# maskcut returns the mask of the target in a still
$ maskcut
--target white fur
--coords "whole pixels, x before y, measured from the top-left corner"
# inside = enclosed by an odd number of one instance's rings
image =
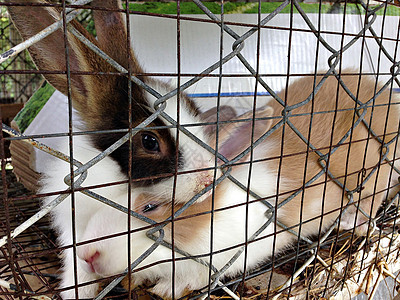
[[[126,229],[127,219],[126,215],[104,204],[77,191],[74,195],[75,217],[75,239],[77,243],[109,234],[114,234]],[[180,149],[184,159],[184,169],[178,171],[189,171],[213,166],[214,162],[213,156],[202,148],[192,140],[181,133],[180,138]],[[88,175],[82,186],[86,187],[126,180],[126,176],[120,172],[118,164],[111,157],[106,157],[88,170]],[[72,201],[70,196],[52,211],[52,224],[58,233],[59,246],[69,246],[73,245]],[[64,182],[64,177],[70,173],[70,164],[49,155],[48,166],[41,182],[41,193],[65,191],[68,187]],[[187,201],[204,188],[203,176],[212,176],[214,171],[206,171],[177,176],[177,183],[176,202],[182,202]],[[100,153],[95,149],[87,136],[74,136],[73,141],[74,158],[84,164]],[[91,190],[128,208],[128,184],[120,184]],[[108,251],[102,251],[102,258],[105,262],[103,276],[117,273],[123,271],[127,266],[126,257],[120,253],[113,254]],[[75,286],[74,275],[75,270],[72,247],[64,251],[61,288],[65,288]],[[99,274],[89,272],[85,262],[81,259],[87,249],[94,245],[76,247],[81,256],[77,261],[76,271],[78,275],[78,284],[99,278]],[[132,200],[140,191],[150,191],[155,195],[171,199],[173,187],[173,177],[149,188],[138,188],[135,195],[132,191]],[[132,236],[134,241],[133,252],[133,260],[153,243],[141,232]],[[97,283],[79,289],[79,297],[93,297],[97,290]],[[197,118],[189,115],[189,111],[182,105],[182,121],[189,123],[199,122]],[[162,257],[170,257],[169,251],[160,246],[157,251],[149,260],[156,260]],[[122,244],[114,250],[126,253],[126,236],[112,240],[113,245],[118,242]],[[58,149],[64,153],[69,154],[68,137],[60,143]],[[175,117],[172,107],[176,106],[176,96],[168,101],[167,110],[169,114]],[[202,131],[199,127],[193,127],[190,131],[201,139],[207,140]],[[75,298],[75,289],[70,289],[62,293],[62,298]],[[145,225],[134,219],[132,229]],[[47,204],[57,197],[51,196],[44,199],[43,205]],[[164,87],[161,84],[158,88]]]
[[[260,203],[249,204],[249,214],[247,218],[245,205],[215,213],[213,228],[213,242],[212,251],[214,252],[235,246],[235,249],[212,255],[212,263],[217,269],[221,269],[232,257],[240,249],[237,245],[245,242],[246,219],[248,223],[248,238],[267,221],[265,214],[266,207]],[[160,246],[138,266],[140,267],[157,264],[133,274],[135,284],[140,284],[147,280],[157,283],[152,291],[164,297],[172,297],[172,262],[155,263],[172,260],[172,251],[164,246]],[[96,268],[102,276],[108,276],[115,275],[123,271],[128,265],[128,256],[127,235],[115,238],[110,238],[78,248],[78,256],[85,252],[98,251],[105,254],[98,260]],[[202,288],[207,285],[209,280],[208,276],[209,272],[206,267],[190,259],[177,260],[175,267],[175,296],[180,297],[185,289],[193,290]],[[87,225],[84,239],[91,239],[127,231],[127,216],[117,210],[104,207]],[[247,247],[247,268],[251,269],[261,263],[272,254],[273,236],[251,244]],[[196,236],[190,244],[184,245],[181,249],[193,255],[203,255],[203,259],[209,263],[211,231],[205,230]],[[144,231],[131,234],[131,263],[152,245],[153,241],[147,238]],[[246,203],[246,192],[231,184],[223,199],[223,207]],[[228,270],[224,275],[236,275],[244,270],[244,252]],[[282,249],[293,237],[288,232],[280,235],[275,249]],[[259,237],[273,234],[275,224],[271,223]],[[132,217],[132,229],[136,229],[146,225]],[[183,257],[179,254],[175,253],[176,258]],[[109,226],[104,224],[114,224]]]

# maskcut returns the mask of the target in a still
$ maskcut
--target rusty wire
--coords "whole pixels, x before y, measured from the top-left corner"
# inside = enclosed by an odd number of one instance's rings
[[[129,77],[132,81],[157,98],[154,108],[156,112],[132,131],[132,136],[144,128],[160,115],[168,121],[172,127],[177,128],[204,148],[226,163],[219,168],[228,170],[214,183],[217,185],[224,180],[230,180],[246,191],[248,188],[235,179],[230,173],[230,167],[251,152],[252,147],[256,147],[282,126],[289,126],[310,149],[319,155],[322,170],[310,180],[304,184],[304,189],[311,185],[319,178],[326,175],[344,189],[349,200],[348,206],[343,208],[335,223],[315,242],[301,235],[275,218],[275,211],[286,204],[304,190],[295,191],[276,207],[264,200],[266,214],[269,220],[240,247],[230,261],[220,270],[202,260],[171,245],[163,240],[163,229],[171,219],[175,219],[201,196],[215,187],[211,185],[205,188],[160,225],[157,222],[101,196],[88,189],[79,189],[83,183],[88,169],[119,147],[131,138],[131,134],[127,133],[113,145],[84,165],[77,161],[71,161],[67,155],[56,151],[37,141],[32,137],[25,137],[9,128],[3,124],[3,131],[59,158],[76,166],[73,177],[77,178],[74,183],[70,182],[71,174],[66,174],[65,183],[72,188],[93,198],[154,226],[146,233],[149,238],[154,240],[154,244],[129,266],[132,270],[159,246],[173,248],[176,252],[210,268],[212,273],[210,290],[217,289],[219,285],[229,294],[233,297],[234,293],[221,284],[220,279],[229,267],[245,250],[249,242],[254,241],[265,228],[274,222],[282,228],[292,233],[307,245],[308,259],[293,273],[291,278],[284,284],[278,292],[285,290],[293,281],[298,276],[315,260],[324,261],[318,254],[317,247],[324,243],[340,221],[341,216],[351,204],[355,203],[353,194],[362,188],[378,169],[379,165],[371,170],[354,190],[348,190],[327,168],[328,157],[332,154],[342,145],[356,126],[365,126],[374,138],[380,142],[385,149],[392,143],[397,143],[397,136],[390,141],[384,144],[380,138],[368,128],[367,122],[364,118],[366,113],[365,107],[372,104],[374,99],[370,99],[368,103],[361,103],[347,88],[341,79],[336,69],[341,62],[341,54],[347,50],[368,32],[373,36],[383,54],[394,64],[390,72],[391,77],[375,95],[379,95],[384,89],[390,88],[394,81],[399,83],[397,76],[400,71],[398,63],[386,50],[372,26],[376,19],[376,12],[386,4],[381,4],[378,8],[370,9],[364,3],[360,3],[367,12],[368,18],[364,28],[349,41],[339,50],[335,49],[320,35],[321,31],[317,29],[302,9],[297,1],[285,1],[272,13],[261,20],[257,26],[249,26],[249,30],[244,35],[238,35],[231,27],[230,22],[222,22],[220,18],[214,14],[199,0],[192,0],[208,17],[211,21],[220,26],[222,30],[235,39],[231,52],[219,61],[166,95],[162,95],[135,76]],[[323,47],[332,53],[329,62],[330,68],[316,85],[313,92],[317,92],[329,76],[336,76],[339,82],[361,109],[357,111],[357,119],[353,126],[329,152],[324,154],[317,148],[311,144],[307,138],[300,133],[287,116],[296,108],[306,104],[312,100],[312,95],[303,101],[291,107],[285,105],[284,101],[275,93],[243,56],[241,52],[245,46],[246,39],[258,32],[260,28],[268,27],[268,22],[277,14],[292,2],[308,26],[307,32],[312,32]],[[242,63],[261,86],[271,94],[282,106],[283,117],[279,122],[249,147],[230,161],[188,131],[185,127],[180,126],[175,120],[164,112],[167,100],[183,91],[211,73],[234,57],[238,57]],[[0,63],[11,58],[64,25],[61,20],[23,43],[19,44],[0,56]],[[14,239],[50,212],[52,208],[61,202],[70,195],[66,193],[57,197],[48,207],[42,208],[39,212],[9,233],[10,238]],[[72,26],[68,26],[68,30],[92,50],[107,61],[119,72],[127,74],[126,70],[89,41]],[[128,268],[95,298],[101,299],[129,273]],[[66,13],[68,22],[75,18],[80,11],[69,8]],[[391,163],[395,172],[400,173],[383,153],[379,164],[386,162]],[[92,0],[83,0],[73,3],[78,6],[88,4]],[[4,246],[8,240],[7,234],[0,239],[0,247]],[[359,207],[360,212],[374,222],[373,218]],[[250,190],[251,195],[257,199],[263,198]],[[205,290],[201,296],[208,295]]]

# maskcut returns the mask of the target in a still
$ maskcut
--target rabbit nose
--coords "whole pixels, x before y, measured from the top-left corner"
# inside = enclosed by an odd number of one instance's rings
[[[83,259],[88,263],[93,263],[100,255],[100,254],[97,250],[94,254],[86,258]]]
[[[96,261],[100,256],[100,254],[97,250],[94,254],[90,254],[86,255],[83,259],[88,265],[91,271],[91,272],[96,273],[96,270],[95,265]]]

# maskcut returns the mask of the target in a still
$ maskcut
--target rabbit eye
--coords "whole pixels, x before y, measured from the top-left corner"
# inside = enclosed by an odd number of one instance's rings
[[[149,204],[147,204],[143,209],[143,213],[145,213],[155,210],[158,206],[157,204],[151,203]]]
[[[145,133],[143,134],[142,135],[142,144],[145,149],[151,152],[160,152],[160,146],[158,141],[156,137],[150,134],[146,133]]]

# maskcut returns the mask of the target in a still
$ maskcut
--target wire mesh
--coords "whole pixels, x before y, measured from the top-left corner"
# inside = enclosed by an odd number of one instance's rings
[[[347,34],[343,25],[340,47],[332,46],[323,35],[331,33],[320,29],[319,25],[313,22],[298,1],[284,1],[271,13],[262,16],[260,8],[257,24],[232,24],[224,20],[223,5],[221,14],[212,13],[203,2],[196,0],[192,2],[209,18],[205,20],[180,15],[178,0],[177,30],[181,19],[212,23],[221,28],[221,40],[225,33],[233,38],[232,50],[226,52],[220,51],[220,60],[181,84],[179,66],[177,75],[178,87],[167,92],[143,79],[143,74],[137,74],[119,63],[72,26],[65,23],[73,20],[90,0],[62,3],[56,7],[63,8],[59,21],[27,41],[16,46],[1,55],[1,63],[10,61],[19,53],[63,26],[75,37],[119,72],[130,78],[130,85],[138,86],[156,98],[151,108],[152,114],[138,125],[117,130],[76,132],[71,129],[62,136],[68,136],[71,144],[74,136],[118,133],[122,137],[87,162],[75,160],[72,149],[69,155],[50,148],[34,139],[42,136],[24,136],[3,124],[3,131],[13,137],[1,139],[24,141],[70,164],[71,173],[64,174],[64,182],[71,187],[34,213],[25,206],[38,200],[36,196],[17,198],[7,188],[6,160],[2,159],[3,196],[5,231],[0,242],[6,269],[0,279],[13,284],[1,290],[5,296],[31,297],[32,292],[36,295],[54,295],[59,292],[45,279],[39,289],[34,290],[22,274],[39,273],[49,267],[28,260],[33,256],[38,257],[28,241],[24,240],[25,234],[30,238],[37,233],[45,241],[31,243],[45,244],[41,254],[54,253],[55,244],[42,233],[40,223],[45,216],[66,199],[77,194],[83,194],[147,224],[142,228],[133,228],[128,236],[145,229],[147,238],[154,241],[147,250],[136,257],[130,257],[130,267],[107,279],[112,282],[97,295],[95,299],[101,299],[124,279],[128,278],[127,287],[134,288],[129,278],[147,267],[140,264],[162,247],[172,249],[172,274],[180,260],[189,259],[209,268],[208,286],[192,294],[191,298],[207,297],[211,293],[224,293],[233,298],[269,296],[321,298],[345,290],[346,279],[370,274],[374,265],[381,273],[391,273],[383,262],[392,263],[397,257],[397,206],[398,196],[390,195],[376,217],[372,215],[374,211],[365,211],[360,204],[362,191],[371,181],[376,181],[383,166],[390,166],[390,177],[399,172],[395,165],[396,155],[390,155],[389,147],[397,147],[398,131],[377,133],[371,129],[372,115],[367,114],[368,108],[379,109],[374,101],[388,89],[392,93],[395,84],[399,85],[396,51],[392,54],[386,49],[384,33],[378,34],[373,27],[379,13],[385,14],[389,2],[374,7],[362,2],[357,4],[365,13],[364,25],[359,32]],[[182,205],[174,207],[169,217],[160,222],[132,209],[130,200],[126,206],[113,200],[113,196],[105,197],[95,191],[99,186],[85,183],[91,168],[112,154],[141,132],[147,130],[158,117],[166,121],[165,128],[178,128],[177,140],[183,135],[196,143],[215,157],[214,172],[221,171],[222,175],[212,181]],[[218,152],[218,143],[213,147],[194,134],[189,128],[200,124],[181,124],[180,120],[166,111],[167,103],[176,97],[184,102],[183,92],[206,77],[217,76],[220,83],[225,75],[222,71],[225,64],[236,57],[256,80],[255,90],[251,114],[247,115],[247,121],[252,121],[251,144],[229,158]],[[276,93],[266,81],[267,74],[259,74],[259,50],[257,51],[258,63],[252,65],[242,53],[250,37],[259,35],[262,29],[283,30],[268,24],[285,9],[296,10],[308,27],[299,30],[314,34],[316,44],[332,53],[327,61],[328,70],[322,72],[315,67],[315,74],[301,74],[313,78],[313,90],[308,96],[295,104],[288,104],[286,92]],[[226,249],[216,250],[233,254],[219,269],[213,265],[212,254],[193,255],[165,237],[166,228],[187,217],[184,213],[197,204],[202,196],[211,192],[216,198],[218,185],[230,181],[247,195],[245,203],[232,202],[232,206],[249,208],[250,204],[258,202],[263,204],[266,221],[253,232],[248,232],[249,214],[245,213],[246,235],[245,242]],[[312,120],[307,133],[298,128],[293,118],[302,116],[298,109],[314,103],[315,95],[331,80],[345,91],[353,102],[353,107],[346,107],[353,117],[352,125],[336,140],[322,147],[311,142]],[[309,207],[303,207],[306,191],[318,185],[327,186],[328,182],[334,182],[350,202],[338,205],[335,221],[322,229],[323,219],[331,212],[322,210],[317,217],[320,229],[313,232],[318,238],[310,238],[307,232],[303,234],[301,230],[310,220],[292,225],[279,216],[279,211],[297,197],[301,198],[300,214]],[[354,89],[347,88],[346,76],[360,76],[363,71],[342,71],[342,55],[358,42],[373,39],[379,48],[379,54],[391,63],[389,70],[381,70],[379,64],[373,74],[377,77],[386,75],[384,83],[379,87],[375,81],[374,95],[367,99],[360,100]],[[279,161],[276,195],[260,195],[251,188],[251,172],[247,183],[235,178],[233,170],[247,157],[250,171],[259,158],[253,157],[254,151],[279,131],[283,131],[280,156],[276,157]],[[313,176],[308,176],[306,157],[302,186],[289,189],[280,188],[280,174],[285,155],[283,150],[284,133],[290,130],[302,141],[305,150],[287,155],[317,155],[320,168]],[[269,238],[275,242],[280,231],[287,231],[298,241],[293,252],[286,255],[272,251],[272,256],[261,266],[231,280],[224,278],[230,267],[247,254],[250,245]],[[355,174],[345,173],[343,177],[336,175],[330,163],[335,152],[346,147],[359,142],[352,140],[353,133],[361,127],[367,131],[366,143],[379,143],[379,151],[374,154],[377,160],[374,166],[364,166]],[[259,136],[255,136],[257,89],[262,89],[270,94],[276,107],[280,108],[277,115],[257,119],[272,120],[273,126]],[[348,209],[354,206],[356,215],[365,215],[368,235],[364,238],[355,237],[355,229],[343,234],[335,230]],[[215,122],[203,121],[201,126],[221,126],[238,123],[245,120],[222,120],[221,111],[217,108]],[[396,189],[390,182],[385,185],[372,184],[372,197]],[[278,288],[272,286],[272,278],[284,268],[288,269],[289,277],[282,281]],[[263,278],[264,287],[259,290],[250,288],[244,283],[266,274],[273,274]],[[74,250],[73,266],[77,268],[76,248],[91,242],[74,239],[73,244],[66,247]],[[286,78],[286,90],[289,90],[289,80],[292,76],[289,51],[287,73],[281,75]],[[229,208],[215,208],[213,204],[208,214],[229,213]],[[345,178],[355,175],[359,178],[358,183],[350,188]],[[12,219],[18,204],[29,211]],[[28,264],[36,269],[28,271],[20,265],[21,255]],[[296,30],[290,24],[284,29],[289,32],[289,50],[291,47],[291,33]],[[389,97],[389,102],[381,106],[396,107],[396,98]],[[239,35],[232,25],[245,27],[248,31]],[[175,167],[173,196],[176,191],[177,177],[181,175]],[[265,235],[265,230],[273,226],[276,230],[272,235]],[[383,253],[380,243],[389,240]],[[314,111],[302,114],[314,119]],[[131,177],[122,181],[130,187]],[[171,290],[177,284],[172,275]],[[108,186],[117,186],[120,182],[113,182]],[[58,267],[52,260],[50,267]],[[5,6],[14,5],[10,0]],[[67,68],[68,79],[72,75]],[[397,46],[398,38],[392,41]],[[34,233],[25,233],[33,228]],[[222,95],[219,88],[217,98]],[[328,114],[333,111],[317,112]],[[338,107],[332,113],[338,114]],[[80,220],[71,220],[74,224]]]
[[[33,93],[34,90],[38,87],[41,80],[40,76],[36,74],[28,74],[23,72],[17,73],[12,71],[19,70],[30,70],[34,68],[34,64],[30,59],[26,52],[20,54],[12,60],[4,62],[0,65],[3,72],[0,78],[0,84],[1,88],[0,95],[0,103],[4,104],[7,103],[23,103],[27,101]],[[6,8],[1,6],[0,15],[1,22],[0,25],[0,46],[1,52],[8,50],[11,44],[13,46],[22,41],[19,35],[6,14]],[[11,71],[8,73],[5,71]]]

